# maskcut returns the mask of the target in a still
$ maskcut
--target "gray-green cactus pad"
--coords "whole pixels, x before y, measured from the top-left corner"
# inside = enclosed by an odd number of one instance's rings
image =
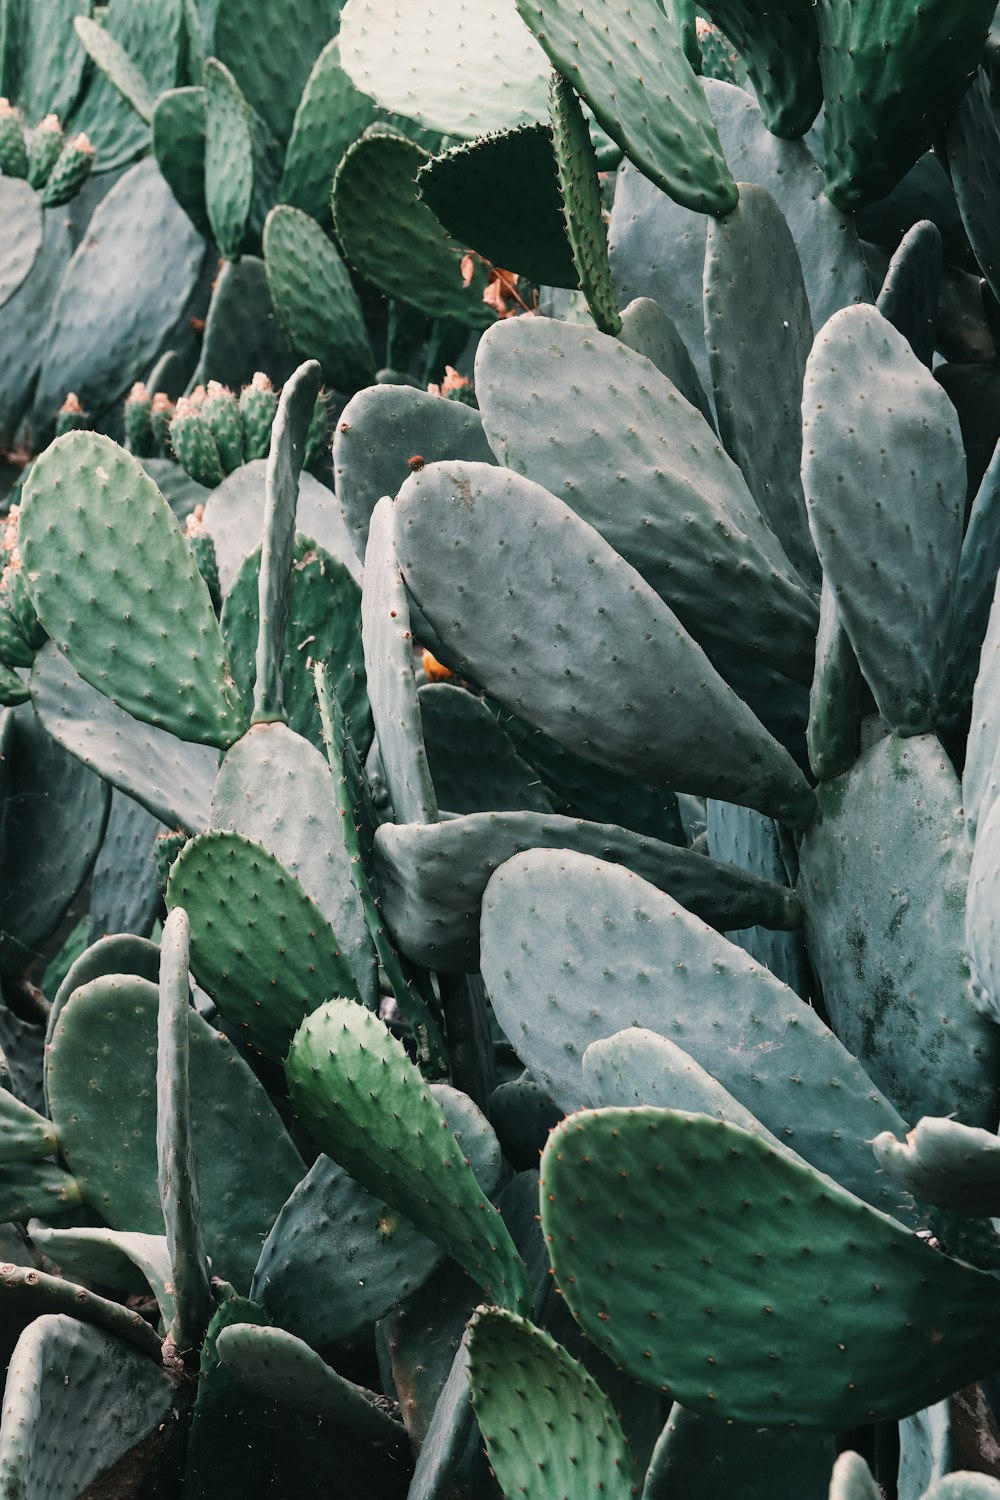
[[[862,1068],[810,1008],[746,954],[632,873],[581,854],[535,849],[508,862],[494,876],[483,900],[482,971],[499,1023],[525,1064],[566,1111],[587,1104],[581,1061],[589,1044],[631,1026],[646,1027],[668,1037],[694,1058],[786,1146],[866,1200],[891,1213],[901,1211],[900,1197],[871,1158],[870,1140],[883,1128],[902,1135],[905,1125]]]
[[[570,849],[625,866],[674,897],[704,921],[722,929],[750,926],[762,920],[780,927],[794,926],[798,920],[797,902],[791,892],[702,855],[610,825],[530,812],[468,814],[433,824],[384,824],[375,835],[375,868],[385,919],[401,947],[414,961],[439,972],[475,972],[479,965],[479,924],[483,893],[493,872],[508,859],[531,848]]]

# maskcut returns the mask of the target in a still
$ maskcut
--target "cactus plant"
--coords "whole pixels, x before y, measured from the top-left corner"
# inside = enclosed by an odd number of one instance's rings
[[[521,0],[487,16],[463,0],[437,0],[411,16],[387,0],[109,2],[8,0],[0,9],[0,562],[0,1317],[8,1375],[0,1429],[0,1492],[24,1499],[114,1491],[269,1499],[328,1488],[393,1500],[577,1500],[585,1493],[926,1500],[997,1492],[1000,1048],[998,280],[996,30],[985,3],[694,1]]]

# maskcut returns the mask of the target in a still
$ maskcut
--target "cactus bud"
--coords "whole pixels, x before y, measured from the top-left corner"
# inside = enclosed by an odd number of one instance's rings
[[[184,536],[191,550],[198,568],[208,588],[216,614],[220,611],[222,601],[220,580],[213,538],[204,528],[204,506],[198,503],[186,518],[184,525]]]
[[[56,437],[60,437],[71,431],[88,428],[90,421],[90,414],[85,412],[76,393],[70,392],[66,397],[62,406],[56,416]]]
[[[28,157],[21,111],[11,105],[8,99],[0,97],[0,170],[5,176],[26,178],[28,169]]]
[[[268,377],[261,372],[256,372],[249,386],[244,388],[240,396],[239,405],[243,428],[245,460],[249,461],[266,456],[269,451],[271,428],[278,403],[278,398]]]
[[[190,397],[179,397],[169,426],[170,441],[175,455],[190,476],[198,483],[210,488],[220,484],[225,477],[215,439],[202,413],[203,395],[200,401],[197,392]]]
[[[162,450],[168,448],[169,428],[175,409],[173,401],[163,392],[158,392],[153,395],[150,408],[150,426],[153,440],[156,447]]]
[[[140,458],[150,457],[154,449],[154,437],[151,422],[152,401],[146,386],[141,382],[135,382],[124,404],[124,425],[126,441],[129,450]]]
[[[27,180],[32,187],[39,191],[46,183],[63,147],[64,133],[57,116],[49,114],[39,124],[31,134],[27,158]]]
[[[210,381],[202,408],[202,414],[215,440],[222,466],[227,475],[243,464],[243,431],[238,402],[230,389],[215,381]]]
[[[95,157],[95,150],[86,134],[80,133],[65,143],[60,151],[41,194],[44,207],[55,207],[67,203],[77,194],[93,168]]]

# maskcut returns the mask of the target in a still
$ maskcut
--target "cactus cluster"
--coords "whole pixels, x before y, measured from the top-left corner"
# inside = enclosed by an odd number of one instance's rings
[[[0,1420],[0,1495],[271,1500],[336,1492],[352,1500],[694,1500],[996,1500],[1000,1495],[1000,224],[1000,22],[981,0],[703,0],[512,0],[508,3],[276,0],[6,0],[0,7],[0,1308],[6,1382]]]

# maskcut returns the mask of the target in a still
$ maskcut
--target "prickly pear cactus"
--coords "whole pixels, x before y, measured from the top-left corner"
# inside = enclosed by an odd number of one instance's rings
[[[489,13],[465,0],[304,0],[293,8],[234,0],[5,0],[0,6],[0,919],[0,1494],[19,1500],[124,1494],[274,1500],[327,1492],[386,1500],[627,1500],[977,1500],[1000,1493],[1000,563],[1000,31],[988,0],[787,0],[764,8],[742,0],[517,0]]]

